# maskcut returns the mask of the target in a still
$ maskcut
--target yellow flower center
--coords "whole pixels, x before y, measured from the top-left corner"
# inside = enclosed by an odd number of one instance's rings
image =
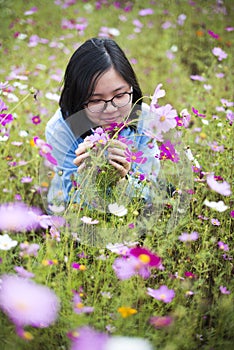
[[[137,157],[133,155],[131,158],[133,159],[131,160],[136,160],[137,158]]]
[[[34,338],[32,334],[30,332],[26,331],[24,331],[23,334],[23,338],[26,340],[32,340]]]
[[[166,117],[165,116],[161,116],[160,119],[161,122],[165,121]]]
[[[146,254],[140,254],[139,256],[139,260],[144,263],[146,264],[150,262],[150,257]]]
[[[166,297],[166,295],[164,294],[160,294],[160,299],[164,300]]]
[[[80,309],[83,308],[84,304],[80,302],[76,304],[76,308]]]

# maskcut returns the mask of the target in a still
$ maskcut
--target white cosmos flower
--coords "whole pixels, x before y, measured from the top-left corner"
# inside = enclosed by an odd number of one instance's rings
[[[206,199],[205,200],[203,203],[205,205],[209,207],[218,211],[218,212],[222,212],[226,211],[229,207],[225,205],[226,204],[222,201],[218,201],[218,202],[211,201],[211,202]]]
[[[0,236],[0,250],[9,250],[17,245],[19,243],[16,241],[11,239],[8,234],[5,234]]]
[[[105,345],[103,350],[126,350],[124,349],[131,350],[153,350],[153,348],[149,342],[147,340],[140,338],[134,337],[136,338],[131,337],[115,336],[111,336],[107,341]]]
[[[128,211],[127,208],[126,209],[123,205],[119,205],[116,203],[112,203],[114,204],[109,204],[108,207],[109,210],[111,214],[112,214],[119,217],[126,215]]]

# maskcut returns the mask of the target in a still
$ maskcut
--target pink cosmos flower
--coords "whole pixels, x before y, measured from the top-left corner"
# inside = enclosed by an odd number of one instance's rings
[[[108,143],[109,138],[108,134],[104,132],[104,130],[100,127],[99,127],[94,130],[92,135],[86,137],[85,140],[85,141],[89,141],[93,143],[93,144],[97,144],[106,145],[107,141]]]
[[[150,270],[155,267],[160,268],[161,260],[158,256],[152,253],[146,248],[135,247],[130,249],[127,253],[128,255],[124,257],[118,258],[114,261],[113,266],[112,266],[118,278],[122,280],[128,279],[135,275],[139,275],[145,279],[149,278],[150,274]]]
[[[28,183],[32,182],[32,178],[30,177],[22,177],[21,179],[21,183]]]
[[[35,145],[39,148],[39,153],[43,158],[47,159],[48,162],[54,165],[57,165],[57,161],[52,155],[52,146],[48,144],[43,140],[38,137],[34,137],[34,141]]]
[[[205,81],[206,80],[205,77],[198,75],[190,75],[190,77],[192,80],[199,81]]]
[[[150,15],[154,13],[154,10],[150,8],[146,8],[141,10],[140,10],[138,14],[141,16],[145,16]]]
[[[33,278],[35,275],[31,272],[27,271],[24,267],[20,266],[15,266],[14,269],[17,272],[18,276],[19,276],[23,278]]]
[[[160,83],[160,84],[157,85],[154,92],[150,106],[150,111],[152,112],[158,107],[157,102],[159,98],[164,97],[166,93],[165,94],[165,90],[163,90],[160,88],[164,85]]]
[[[86,326],[70,332],[69,331],[68,336],[72,341],[71,350],[103,350],[109,337],[108,336],[107,334],[98,332],[92,329],[91,327]]]
[[[230,184],[225,181],[224,181],[221,183],[215,180],[214,174],[212,173],[208,175],[207,176],[207,183],[210,188],[216,192],[222,195],[226,196],[230,196],[232,193],[230,188]]]
[[[175,296],[175,293],[173,289],[167,289],[169,288],[165,285],[162,285],[159,289],[155,290],[156,289],[147,288],[147,294],[158,300],[165,302],[163,303],[168,303],[172,301]]]
[[[222,61],[223,59],[227,58],[228,54],[227,56],[227,53],[220,48],[219,47],[215,47],[212,51],[212,52],[214,55],[215,56],[218,58],[218,61]]]
[[[84,305],[80,296],[79,293],[75,292],[73,298],[73,311],[78,314],[86,313],[88,314],[93,312],[94,310],[94,308],[89,306],[84,306]]]
[[[40,249],[40,245],[33,243],[29,244],[28,242],[25,242],[20,244],[20,250],[21,250],[19,254],[21,257],[28,256],[35,256],[35,258],[38,254],[38,250]]]
[[[41,213],[40,209],[29,207],[25,204],[21,202],[17,202],[13,203],[7,203],[0,205],[0,231],[15,231],[22,232],[26,231],[30,229],[36,229],[39,225],[37,218]]]
[[[221,293],[224,294],[230,294],[231,292],[227,289],[228,288],[224,286],[220,286],[220,288],[219,288]]]
[[[125,157],[126,155],[126,160],[129,162],[135,162],[133,163],[143,164],[147,161],[147,157],[142,157],[143,153],[144,154],[142,151],[135,151],[135,152],[128,149],[130,148],[127,148],[124,153]]]
[[[152,316],[149,321],[152,326],[154,326],[154,328],[159,329],[169,326],[173,321],[172,317],[168,316]]]
[[[147,265],[140,263],[139,259],[133,256],[128,256],[130,257],[122,257],[115,259],[115,260],[112,266],[117,276],[120,280],[125,280],[130,278],[135,275],[139,275],[143,278],[146,279],[150,277],[150,271]]]
[[[191,233],[190,234],[185,232],[181,234],[178,238],[180,241],[185,242],[195,241],[199,238],[199,234],[195,231]]]
[[[211,221],[212,225],[216,226],[220,226],[220,221],[218,219],[212,218]]]
[[[176,119],[177,115],[178,115],[176,111],[170,104],[166,104],[165,106],[159,107],[155,109],[154,108],[153,114],[154,112],[154,121],[149,124],[152,129],[156,127],[158,133],[165,132],[166,132],[171,129],[176,127],[177,125]]]
[[[223,243],[225,242],[219,241],[218,244],[219,249],[225,251],[229,251],[229,247],[228,244]]]
[[[1,277],[0,302],[0,308],[11,320],[15,325],[21,327],[28,326],[39,327],[37,328],[47,327],[51,324],[54,323],[57,318],[60,305],[58,298],[52,290],[45,286],[37,284],[32,280],[19,277],[15,275],[6,274]]]

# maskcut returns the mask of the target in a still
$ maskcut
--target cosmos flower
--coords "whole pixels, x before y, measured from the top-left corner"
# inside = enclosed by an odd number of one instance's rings
[[[79,294],[80,293],[75,292],[73,298],[73,311],[78,314],[86,313],[87,314],[92,313],[94,310],[94,308],[89,306],[85,306]]]
[[[109,203],[108,208],[111,214],[115,215],[116,216],[120,216],[118,217],[124,216],[126,215],[128,211],[127,208],[126,209],[123,205],[119,205],[116,203],[112,203],[114,204],[110,204]]]
[[[219,241],[218,244],[219,249],[225,251],[229,251],[229,247],[228,244],[223,243],[225,242]]]
[[[213,31],[209,30],[207,32],[212,38],[217,39],[219,38],[219,35],[214,33]]]
[[[214,55],[215,56],[218,58],[218,61],[222,61],[223,59],[227,58],[228,54],[227,56],[227,53],[220,48],[218,47],[214,47],[216,48],[213,48],[212,52]]]
[[[45,286],[37,284],[32,280],[19,277],[15,275],[6,274],[1,277],[0,302],[0,308],[11,320],[15,325],[20,327],[31,326],[40,328],[47,327],[53,323],[54,323],[57,318],[60,305],[58,298],[52,290]]]
[[[178,115],[176,111],[170,104],[165,104],[167,105],[163,106],[157,108],[153,110],[154,115],[154,119],[150,124],[150,128],[154,129],[156,126],[157,133],[166,132],[169,130],[176,127],[177,125],[176,119],[177,115]]]
[[[68,337],[72,340],[71,350],[100,350],[104,350],[104,347],[107,341],[108,337],[109,336],[104,333],[98,332],[88,326],[85,326],[73,331],[68,333]]]
[[[222,195],[226,196],[230,196],[232,192],[231,193],[230,184],[225,181],[224,181],[221,183],[215,180],[214,174],[213,173],[209,173],[211,174],[207,175],[207,183],[210,188],[216,192]]]
[[[168,316],[152,316],[149,321],[151,325],[153,325],[156,329],[160,329],[168,326],[172,323],[173,320],[172,317]]]
[[[220,226],[220,221],[218,219],[212,218],[211,217],[211,221],[212,225],[216,226]]]
[[[34,137],[34,144],[39,148],[39,152],[40,156],[44,158],[49,162],[54,165],[57,165],[57,161],[52,155],[52,146],[47,143],[43,140],[38,137]]]
[[[40,249],[40,245],[36,244],[37,243],[33,243],[29,244],[27,241],[23,243],[20,243],[20,250],[21,250],[19,254],[22,257],[28,256],[32,256],[36,257],[38,254],[38,250]]]
[[[221,293],[224,294],[230,294],[231,292],[227,289],[228,288],[224,286],[220,286],[220,288],[219,288]]]
[[[165,302],[163,303],[168,303],[172,301],[175,296],[175,293],[173,289],[167,289],[169,288],[165,285],[162,285],[159,289],[155,290],[156,289],[147,288],[147,294],[158,300]]]
[[[154,10],[150,8],[144,8],[146,9],[141,9],[138,14],[141,16],[145,16],[150,15],[154,13]]]
[[[159,83],[155,89],[154,94],[153,94],[150,106],[150,111],[153,112],[158,106],[157,102],[159,98],[160,98],[164,97],[166,93],[165,90],[163,90],[160,88],[164,85],[160,83],[160,85]]]
[[[16,240],[12,240],[9,236],[8,234],[3,234],[5,235],[0,235],[0,250],[9,250],[17,245],[18,243]]]
[[[146,248],[137,247],[129,250],[128,255],[123,257],[117,258],[114,262],[112,266],[116,274],[119,279],[124,280],[128,279],[135,275],[139,275],[143,278],[146,279],[150,277],[152,267],[153,268],[160,268],[161,259],[156,255],[152,253]]]
[[[37,116],[33,116],[32,119],[33,124],[37,125],[41,123],[41,120],[39,115],[35,115]]]
[[[82,222],[86,224],[90,224],[88,225],[93,224],[97,224],[100,222],[97,220],[93,220],[91,217],[83,216],[81,219]]]
[[[133,163],[144,164],[147,160],[147,158],[146,157],[142,157],[143,154],[145,154],[141,151],[132,151],[127,148],[125,152],[124,153],[125,157],[126,155],[126,160],[131,163]]]
[[[229,207],[225,205],[226,204],[222,201],[214,202],[215,201],[210,201],[206,199],[205,200],[203,203],[205,205],[219,212],[223,212],[227,210]]]
[[[139,275],[143,278],[146,279],[150,277],[150,271],[149,267],[145,263],[141,263],[139,259],[133,256],[127,256],[129,257],[124,257],[116,258],[112,266],[117,276],[120,280],[125,280],[130,278],[135,275]]]
[[[168,159],[172,161],[173,162],[177,163],[179,160],[180,159],[177,153],[173,144],[168,140],[167,140],[159,146],[160,152],[160,160],[164,159]]]
[[[207,116],[204,114],[199,113],[199,111],[193,107],[192,108],[193,113],[199,117],[205,118]]]
[[[147,249],[145,248],[140,247],[130,248],[129,254],[136,257],[142,263],[149,266],[150,267],[158,267],[161,262],[161,259],[155,254],[154,254]]]
[[[15,266],[14,269],[17,272],[18,276],[19,276],[23,278],[33,278],[35,275],[31,272],[27,271],[24,267],[20,266]]]
[[[0,231],[14,231],[23,232],[29,230],[36,229],[39,225],[37,218],[41,212],[38,208],[29,207],[25,204],[21,202],[16,202],[14,203],[7,203],[0,205]]]
[[[181,234],[178,238],[180,241],[185,242],[195,241],[199,238],[199,234],[195,231],[191,233],[190,234],[185,232]]]

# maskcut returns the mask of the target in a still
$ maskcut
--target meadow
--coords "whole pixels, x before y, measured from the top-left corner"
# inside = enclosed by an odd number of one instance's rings
[[[232,350],[234,342],[234,245],[233,241],[234,221],[233,177],[234,66],[233,61],[234,5],[231,0],[162,0],[110,1],[54,0],[26,1],[0,0],[0,145],[1,155],[0,194],[0,349],[5,350],[17,349],[106,350],[133,349],[138,350]],[[84,195],[80,203],[72,203],[66,208],[55,204],[48,214],[47,194],[56,167],[51,150],[45,139],[45,126],[57,109],[65,68],[74,50],[90,37],[111,37],[123,48],[135,71],[150,111],[144,131],[159,145],[160,169],[156,183],[148,179],[147,174],[138,174],[134,181],[139,185],[137,191],[127,185],[116,185],[103,157],[105,146],[98,144],[98,151],[92,158],[93,166],[80,181],[79,187],[84,188]],[[146,187],[150,192],[153,201],[149,207],[142,200],[142,192]],[[135,153],[129,153],[132,162],[148,162]],[[107,199],[105,188],[113,186],[112,196]],[[95,211],[83,203],[95,204]],[[164,138],[160,139],[162,129]]]

